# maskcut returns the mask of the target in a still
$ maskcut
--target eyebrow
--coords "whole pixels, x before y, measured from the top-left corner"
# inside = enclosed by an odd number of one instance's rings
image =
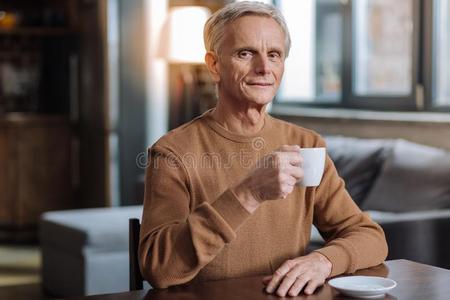
[[[244,46],[243,47],[239,47],[234,50],[233,52],[236,53],[243,51],[245,51],[258,52],[256,48]]]
[[[273,48],[269,48],[269,52],[275,52],[273,51],[280,53],[280,54],[284,54],[285,53],[281,48],[275,47],[271,47]]]
[[[255,53],[259,52],[258,51],[256,48],[249,46],[241,46],[243,47],[239,47],[234,50],[233,53],[238,53],[242,51],[249,51]],[[284,54],[284,51],[280,48],[276,47],[272,47],[270,48],[269,48],[268,52],[277,52],[281,54]]]

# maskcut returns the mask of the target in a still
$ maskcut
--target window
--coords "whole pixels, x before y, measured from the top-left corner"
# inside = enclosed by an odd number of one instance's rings
[[[292,43],[291,51],[285,67],[285,73],[278,97],[284,101],[295,101],[309,102],[320,101],[332,103],[340,100],[342,91],[341,82],[342,50],[342,19],[339,0],[320,0],[316,1],[312,0],[288,1],[278,1],[279,6],[285,17],[291,35]]]
[[[435,86],[435,106],[450,106],[450,0],[443,0],[441,1],[435,1],[435,8],[436,16],[434,25],[436,29],[436,33],[434,42],[435,54],[435,71],[436,75]]]
[[[285,75],[275,102],[279,103],[300,103],[304,105],[392,110],[432,110],[450,106],[450,0],[355,0],[278,0],[274,1],[283,13],[291,33],[292,45],[290,56],[286,62]],[[430,77],[431,85],[423,83]],[[433,61],[433,67],[428,66],[427,61]],[[432,24],[429,31],[425,24]],[[428,14],[424,11],[433,11]],[[422,42],[429,40],[428,44]]]
[[[409,0],[394,1],[390,0],[359,0],[353,2],[352,26],[354,55],[352,64],[353,70],[353,93],[357,95],[407,95],[411,94],[412,80],[413,32],[413,1]]]

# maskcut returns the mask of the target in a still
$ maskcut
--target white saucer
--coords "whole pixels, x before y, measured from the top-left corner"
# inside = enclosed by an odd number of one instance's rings
[[[341,277],[330,280],[328,284],[336,289],[341,293],[348,296],[367,299],[378,298],[383,297],[385,293],[394,288],[397,284],[395,281],[387,278],[371,276],[348,276],[344,277]]]

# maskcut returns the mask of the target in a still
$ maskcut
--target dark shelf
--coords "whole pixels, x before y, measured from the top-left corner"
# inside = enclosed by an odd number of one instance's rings
[[[61,27],[17,27],[8,29],[4,28],[0,28],[0,35],[19,35],[40,36],[44,37],[47,36],[60,36],[73,35],[77,33],[77,31],[75,28]]]
[[[69,122],[69,116],[62,114],[56,114],[34,113],[30,113],[14,112],[12,113],[6,113],[0,114],[0,125],[5,124],[20,124],[27,125],[37,123],[58,123]]]

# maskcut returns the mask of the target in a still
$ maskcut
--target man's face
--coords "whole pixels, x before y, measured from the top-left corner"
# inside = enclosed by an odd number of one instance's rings
[[[212,75],[214,81],[218,83],[219,97],[225,101],[240,102],[245,102],[249,105],[255,104],[259,106],[268,104],[274,97],[279,86],[284,71],[285,47],[285,36],[279,24],[271,18],[259,16],[244,16],[227,25],[220,53],[216,63],[216,73]]]

